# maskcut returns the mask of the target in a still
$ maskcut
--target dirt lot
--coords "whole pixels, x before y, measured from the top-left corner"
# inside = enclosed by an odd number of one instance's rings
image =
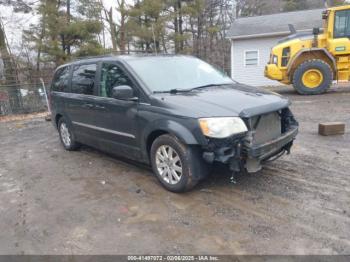
[[[290,88],[278,89],[294,101],[292,108],[301,125],[300,132],[291,156],[286,156],[268,165],[260,174],[240,176],[236,185],[230,184],[227,170],[220,167],[215,168],[210,178],[191,192],[180,195],[169,193],[162,188],[147,168],[123,161],[86,147],[77,152],[65,152],[59,142],[57,133],[50,123],[40,118],[0,123],[0,254],[191,254],[195,253],[218,254],[350,254],[350,132],[343,136],[321,137],[317,135],[317,124],[322,121],[345,121],[350,131],[350,88],[336,88],[326,95],[309,97],[296,95]]]

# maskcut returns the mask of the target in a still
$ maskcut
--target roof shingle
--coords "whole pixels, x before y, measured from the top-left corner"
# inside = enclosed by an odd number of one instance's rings
[[[299,11],[291,12],[281,13],[269,15],[249,17],[239,18],[234,21],[228,33],[228,38],[236,39],[245,38],[252,38],[261,36],[278,35],[286,35],[290,33],[289,31],[288,24],[293,24],[296,30],[300,31],[309,30],[315,27],[322,27],[322,11],[325,9],[314,9],[312,10]]]

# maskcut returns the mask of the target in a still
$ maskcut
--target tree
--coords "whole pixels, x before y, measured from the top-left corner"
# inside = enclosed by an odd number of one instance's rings
[[[337,6],[346,4],[346,0],[328,0],[326,1],[327,5],[328,6],[332,7],[333,6]]]
[[[134,45],[137,50],[149,52],[157,52],[161,51],[161,45],[162,41],[166,36],[166,25],[169,20],[169,16],[166,12],[166,5],[165,1],[159,0],[145,0],[141,1],[137,1],[133,7],[128,11],[129,18],[126,24],[126,28],[131,36],[133,37]],[[163,46],[163,50],[167,47]]]
[[[33,42],[33,48],[40,54],[44,55],[45,61],[53,61],[57,66],[75,57],[90,55],[95,55],[103,53],[102,47],[98,41],[98,35],[102,30],[102,22],[96,17],[96,13],[93,9],[96,7],[91,4],[93,0],[67,1],[65,3],[59,0],[41,0],[37,10],[40,20],[38,24],[31,27],[30,30],[25,31],[25,37]],[[76,8],[74,17],[72,14],[71,8]],[[41,55],[37,55],[39,60],[43,58]]]
[[[284,2],[283,10],[286,11],[304,10],[308,8],[308,4],[306,0],[284,0],[285,4]]]
[[[12,56],[10,47],[8,45],[6,37],[5,29],[2,22],[0,17],[0,54],[3,62],[4,70],[4,83],[7,88],[8,93],[10,98],[10,105],[13,113],[20,112],[22,103],[20,91],[16,86],[18,83],[18,75],[16,62]],[[11,6],[15,12],[23,12],[27,13],[27,12],[31,11],[31,5],[27,3],[23,0],[16,0],[18,1],[10,0],[0,0],[0,6],[3,5]]]
[[[105,14],[105,18],[109,25],[109,31],[111,36],[112,46],[113,50],[116,51],[117,49],[117,35],[116,24],[114,20],[113,12],[113,8],[112,6],[109,10],[105,9],[104,10]]]
[[[127,30],[126,25],[128,17],[128,7],[125,1],[126,0],[117,0],[117,5],[118,3],[117,10],[120,15],[120,23],[118,26],[119,30],[118,31],[118,45],[122,53],[125,53],[126,48],[127,34]]]
[[[267,10],[267,6],[270,1],[262,0],[238,0],[236,3],[236,17],[243,16],[252,16],[265,14],[268,9]]]
[[[19,12],[28,13],[31,11],[32,11],[32,2],[28,2],[24,0],[0,0],[0,5],[4,5],[11,6],[15,12]]]

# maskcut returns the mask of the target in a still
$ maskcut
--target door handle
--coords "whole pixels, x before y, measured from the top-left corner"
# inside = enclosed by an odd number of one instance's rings
[[[102,110],[106,109],[106,107],[97,105],[95,105],[96,110],[97,109],[101,109]]]
[[[90,109],[94,107],[94,105],[92,104],[87,103],[82,105],[84,106],[82,107],[89,108],[90,108]]]

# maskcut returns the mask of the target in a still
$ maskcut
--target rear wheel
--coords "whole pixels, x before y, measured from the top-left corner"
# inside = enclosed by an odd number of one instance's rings
[[[66,120],[64,119],[66,118],[61,117],[58,122],[58,130],[61,142],[65,149],[69,151],[73,151],[79,148],[79,143],[76,142],[75,137],[70,126]]]
[[[156,139],[152,145],[150,155],[151,153],[151,161],[153,170],[161,184],[168,190],[174,192],[184,192],[189,190],[196,186],[199,181],[206,176],[208,169],[206,165],[200,156],[200,151],[181,142],[176,137],[169,135],[162,135]]]
[[[330,66],[325,62],[316,58],[315,60],[309,60],[305,62],[298,66],[294,73],[293,80],[293,85],[297,92],[301,94],[308,95],[313,95],[320,94],[326,92],[331,85],[333,80],[333,72]]]

